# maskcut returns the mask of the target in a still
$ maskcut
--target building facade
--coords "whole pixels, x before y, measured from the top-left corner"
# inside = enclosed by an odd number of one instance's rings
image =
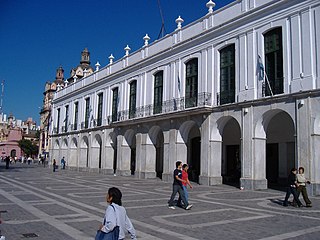
[[[49,132],[49,127],[52,122],[52,100],[55,92],[60,89],[67,86],[86,76],[93,73],[94,70],[90,64],[90,53],[86,47],[81,53],[81,58],[80,63],[77,67],[73,68],[70,72],[70,77],[65,80],[64,75],[64,70],[61,65],[56,71],[56,76],[54,82],[47,81],[45,85],[45,90],[43,93],[44,97],[43,101],[43,105],[40,112],[40,128],[39,151],[39,156],[46,158],[49,156],[49,149],[51,138]]]
[[[132,53],[127,45],[124,57],[114,62],[112,54],[108,65],[56,92],[53,101],[53,113],[51,157],[59,159],[65,156],[69,168],[84,171],[95,171],[147,178],[157,177],[171,182],[173,169],[177,160],[189,163],[191,180],[207,185],[237,182],[246,189],[262,189],[283,182],[292,167],[304,166],[305,173],[312,183],[310,189],[313,194],[319,194],[320,188],[320,110],[320,63],[320,2],[316,0],[238,0],[214,12],[214,2],[207,2],[208,14],[184,27],[182,17],[176,19],[177,29],[159,40],[149,44],[150,39],[146,34],[142,48]]]
[[[0,146],[1,152],[0,156],[3,160],[7,156],[14,158],[20,159],[24,154],[19,145],[19,141],[23,139],[27,139],[31,141],[34,145],[38,146],[38,140],[36,132],[37,132],[38,128],[36,125],[36,122],[29,118],[25,121],[17,119],[11,114],[7,117],[7,115],[2,113],[0,116]]]
[[[45,83],[45,90],[43,93],[44,97],[43,101],[43,105],[40,112],[40,127],[39,148],[39,156],[47,158],[49,154],[49,150],[50,142],[51,139],[49,133],[49,126],[52,120],[51,114],[52,108],[51,101],[52,103],[53,96],[59,86],[64,87],[64,71],[61,65],[56,71],[56,76],[55,81],[52,82],[48,81]]]

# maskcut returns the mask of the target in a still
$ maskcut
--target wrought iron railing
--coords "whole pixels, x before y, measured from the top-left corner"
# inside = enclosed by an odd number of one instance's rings
[[[145,117],[150,117],[148,116],[163,114],[177,111],[181,111],[186,109],[186,102],[184,97],[180,97],[182,98],[177,98],[166,101],[163,102],[162,106],[157,105],[156,107],[152,104],[147,105],[136,108],[135,107],[135,111],[129,112],[129,110],[119,111],[117,115],[117,119],[116,120],[114,115],[112,115],[108,116],[109,123],[124,121],[130,119],[140,118]],[[188,108],[193,107],[198,108],[196,107],[211,106],[212,99],[211,98],[211,94],[209,93],[200,93],[197,98],[192,99],[193,106],[188,106]],[[157,111],[153,111],[155,110],[155,107]]]
[[[87,121],[82,121],[79,127],[72,124],[66,130],[65,126],[61,127],[61,132],[63,133],[68,131],[85,130],[83,129],[95,128],[99,126],[108,125],[114,123],[124,121],[131,119],[134,119],[169,113],[173,112],[182,111],[188,108],[195,108],[207,106],[212,106],[212,97],[211,93],[200,93],[197,98],[188,98],[186,102],[186,97],[177,98],[162,102],[162,106],[156,105],[151,104],[135,108],[134,111],[125,110],[116,112],[118,114],[109,115],[106,119],[102,119],[100,125],[98,119],[91,119]],[[53,131],[56,135],[58,133],[54,127]]]
[[[278,94],[282,94],[284,92],[283,83],[283,78],[278,78],[274,80],[272,80],[268,82],[268,80],[265,81],[262,86],[263,96],[269,96]],[[270,91],[270,87],[272,89]],[[271,91],[272,90],[272,93],[271,95]]]
[[[231,91],[221,91],[219,95],[219,105],[227,104],[230,103],[234,103],[235,101],[235,93],[234,89],[233,91],[229,90]]]

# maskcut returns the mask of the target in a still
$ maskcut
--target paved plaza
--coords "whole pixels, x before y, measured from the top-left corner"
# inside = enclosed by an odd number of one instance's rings
[[[320,239],[320,197],[311,197],[313,208],[304,208],[284,207],[281,205],[285,192],[270,189],[261,191],[252,191],[240,190],[231,186],[224,185],[216,186],[205,186],[194,184],[194,188],[189,191],[190,203],[194,206],[189,212],[178,207],[174,210],[168,208],[167,202],[171,193],[172,184],[163,182],[157,179],[141,180],[135,178],[65,170],[59,170],[53,173],[51,168],[44,168],[38,164],[30,165],[22,164],[10,165],[11,169],[5,170],[4,163],[0,163],[0,211],[7,211],[2,214],[3,222],[0,226],[2,234],[6,236],[6,240],[32,239],[43,240],[86,240],[93,239],[97,228],[102,220],[106,206],[105,197],[108,188],[114,186],[119,187],[123,194],[123,203],[132,222],[137,231],[137,239],[154,240],[174,240],[181,239],[185,240],[208,239],[258,239],[262,240],[289,239]]]

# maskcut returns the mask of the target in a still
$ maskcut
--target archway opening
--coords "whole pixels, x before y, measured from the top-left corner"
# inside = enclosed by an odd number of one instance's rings
[[[292,119],[286,112],[281,112],[272,117],[267,127],[266,136],[267,139],[266,144],[266,176],[268,183],[268,188],[277,188],[282,187],[286,185],[286,180],[291,168],[295,166],[295,136],[294,124]]]
[[[80,162],[81,167],[84,167],[84,162],[87,169],[89,166],[89,142],[87,137],[85,137],[87,136],[83,137],[81,145],[81,152],[80,156],[81,160],[80,159],[81,164]]]
[[[163,163],[164,145],[164,140],[163,133],[160,131],[159,131],[157,136],[156,145],[155,143],[156,153],[156,177],[162,179],[163,169]]]
[[[199,183],[200,170],[201,166],[201,135],[199,129],[196,125],[193,125],[189,132],[187,144],[187,154],[188,152],[187,158],[187,162],[189,166],[189,172],[188,170],[189,176],[189,180],[194,182]]]
[[[116,174],[117,166],[117,142],[116,140],[112,142],[111,145],[113,149],[113,170],[114,174]]]
[[[14,158],[15,156],[16,158],[16,150],[14,149],[12,150],[11,151],[10,156]]]
[[[241,136],[241,132],[240,127],[237,121],[232,117],[225,125],[223,130],[222,141],[223,141],[222,148],[222,178],[223,184],[231,185],[237,187],[240,185],[241,169],[240,147],[241,141],[240,142]]]
[[[97,134],[95,138],[96,142],[95,144],[96,146],[92,148],[99,148],[97,149],[98,151],[98,168],[101,169],[102,167],[102,140],[100,136],[98,135]]]
[[[135,135],[132,140],[132,144],[130,146],[131,152],[130,163],[130,167],[131,175],[134,175],[136,170],[136,140]]]

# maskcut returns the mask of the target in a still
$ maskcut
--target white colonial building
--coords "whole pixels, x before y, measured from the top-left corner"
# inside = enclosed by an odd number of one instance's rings
[[[246,189],[265,189],[269,186],[282,183],[292,167],[304,166],[306,177],[312,181],[310,189],[314,195],[320,192],[320,0],[237,0],[223,8],[213,12],[214,3],[210,0],[207,4],[208,13],[197,21],[185,26],[181,17],[176,18],[177,30],[150,44],[146,34],[142,48],[132,53],[127,45],[124,57],[114,62],[112,54],[108,65],[81,79],[56,92],[53,102],[53,115],[51,159],[61,159],[64,155],[70,168],[82,171],[97,171],[109,174],[134,175],[139,178],[159,178],[170,182],[177,159],[190,164],[190,179],[201,184],[210,185],[237,182]]]

